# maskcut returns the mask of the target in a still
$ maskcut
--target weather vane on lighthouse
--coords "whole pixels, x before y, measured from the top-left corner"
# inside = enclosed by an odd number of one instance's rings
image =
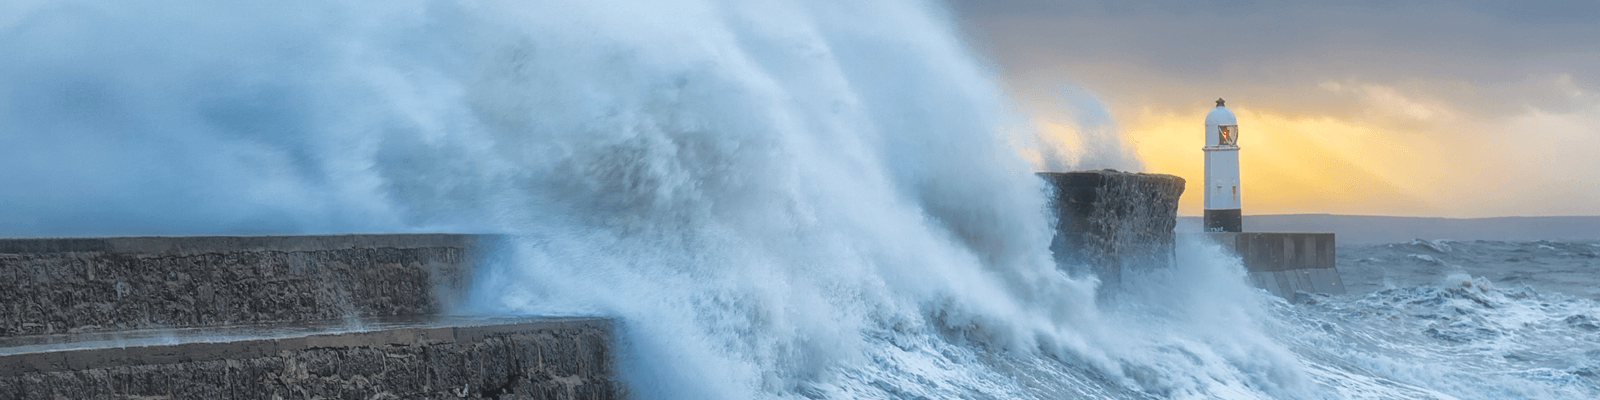
[[[1204,226],[1206,231],[1215,232],[1242,232],[1241,196],[1239,184],[1238,137],[1238,129],[1235,116],[1224,104],[1224,100],[1219,98],[1214,109],[1209,112],[1205,119],[1206,145],[1203,149],[1205,156]]]

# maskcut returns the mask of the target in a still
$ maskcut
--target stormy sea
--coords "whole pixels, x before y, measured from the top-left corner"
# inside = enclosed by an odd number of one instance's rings
[[[1340,247],[1338,264],[1351,293],[1290,303],[1247,285],[1238,258],[1206,243],[1180,243],[1175,267],[1129,274],[1125,288],[1103,288],[1094,277],[1063,273],[1048,251],[1054,222],[1028,154],[1040,150],[998,77],[940,4],[917,1],[427,1],[297,0],[226,2],[0,1],[0,218],[0,235],[17,237],[365,232],[481,232],[509,234],[514,244],[486,261],[464,315],[605,315],[619,320],[618,367],[633,399],[757,399],[1364,398],[1559,399],[1600,398],[1600,310],[1596,306],[1600,242],[1417,242]]]
[[[1332,377],[1329,398],[1401,397],[1412,398],[1592,398],[1600,395],[1600,302],[1600,241],[1459,241],[1418,239],[1404,243],[1338,247],[1337,264],[1349,294],[1335,296],[1317,295],[1298,305],[1275,301],[1270,308],[1286,329],[1282,337],[1319,377]],[[1386,388],[1369,392],[1361,387],[1370,385]]]

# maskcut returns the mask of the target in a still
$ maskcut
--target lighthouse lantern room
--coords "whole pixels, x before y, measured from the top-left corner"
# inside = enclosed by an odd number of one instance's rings
[[[1206,145],[1203,149],[1205,156],[1204,229],[1211,232],[1242,232],[1241,193],[1239,183],[1238,128],[1235,116],[1224,104],[1224,100],[1219,98],[1216,102],[1216,107],[1209,112],[1205,119]]]

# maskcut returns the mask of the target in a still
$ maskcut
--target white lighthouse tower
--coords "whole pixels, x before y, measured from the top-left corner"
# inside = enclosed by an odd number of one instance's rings
[[[1242,232],[1241,197],[1237,139],[1238,129],[1235,116],[1224,104],[1224,100],[1219,98],[1214,109],[1209,112],[1205,119],[1206,143],[1204,148],[1205,162],[1204,227],[1207,232]]]

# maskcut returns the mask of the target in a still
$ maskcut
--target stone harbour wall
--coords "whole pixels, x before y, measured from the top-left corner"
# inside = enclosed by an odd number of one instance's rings
[[[234,237],[135,237],[67,239],[0,239],[0,295],[0,338],[13,336],[117,331],[121,330],[310,321],[436,314],[458,302],[469,282],[473,251],[488,237],[469,235],[420,234]]]
[[[523,318],[452,316],[470,289],[477,269],[506,239],[492,235],[404,234],[374,235],[68,238],[64,239],[0,239],[0,399],[611,399],[626,398],[613,366],[614,322],[604,318]]]
[[[1173,265],[1177,204],[1185,186],[1184,179],[1171,175],[1121,172],[1113,170],[1095,170],[1058,173],[1038,173],[1050,186],[1053,211],[1057,219],[1055,235],[1051,247],[1059,266],[1073,273],[1096,274],[1106,286],[1119,285],[1123,271],[1133,268],[1157,268]]]
[[[565,318],[466,326],[429,326],[299,336],[121,347],[82,348],[44,352],[0,355],[0,399],[448,399],[471,398],[525,399],[614,399],[622,396],[611,365],[612,326],[608,320],[593,318]]]
[[[1292,300],[1297,299],[1297,293],[1318,293],[1341,294],[1346,292],[1342,279],[1336,268],[1336,236],[1332,233],[1268,232],[1242,232],[1238,233],[1205,233],[1201,235],[1218,243],[1239,256],[1252,284],[1279,296]]]

